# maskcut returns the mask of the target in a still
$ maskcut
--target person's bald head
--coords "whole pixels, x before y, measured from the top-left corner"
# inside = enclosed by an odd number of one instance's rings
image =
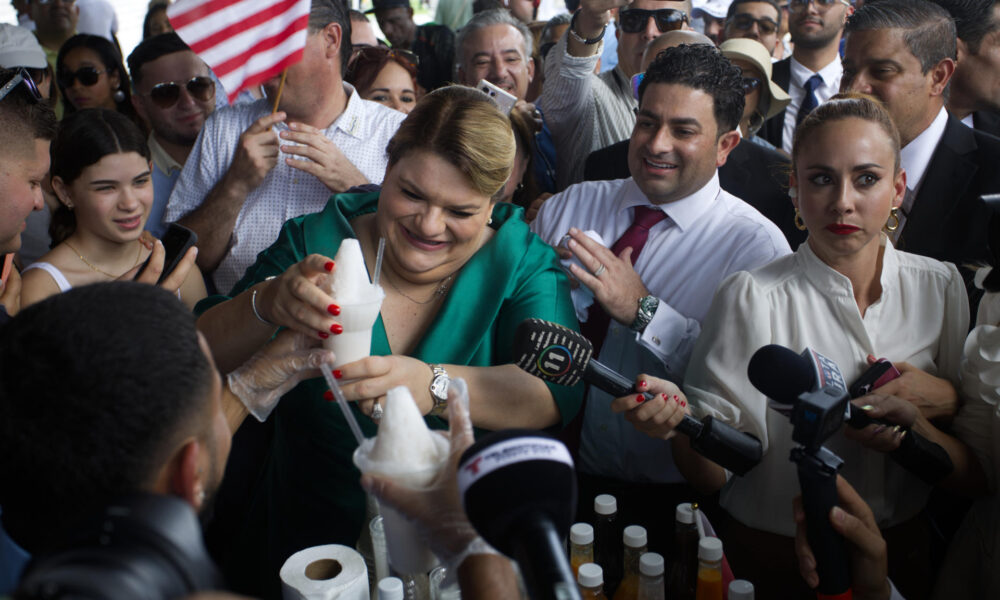
[[[665,33],[650,42],[643,55],[641,66],[643,72],[658,54],[665,49],[675,47],[682,44],[697,45],[705,44],[714,46],[715,44],[706,36],[693,30],[677,30]]]

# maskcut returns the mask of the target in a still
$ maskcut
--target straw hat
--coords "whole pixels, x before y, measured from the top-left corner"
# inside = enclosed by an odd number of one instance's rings
[[[728,59],[741,59],[754,65],[764,76],[767,86],[760,88],[767,93],[762,93],[758,105],[758,112],[767,120],[784,110],[790,101],[789,95],[771,79],[772,73],[772,64],[770,55],[762,44],[755,40],[747,38],[728,39],[719,46],[720,51]]]

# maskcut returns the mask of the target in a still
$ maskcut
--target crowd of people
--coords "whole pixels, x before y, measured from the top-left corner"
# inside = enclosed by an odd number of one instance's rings
[[[327,287],[342,240],[354,238],[384,294],[368,357],[333,370],[365,436],[375,436],[389,389],[407,386],[430,428],[450,431],[453,458],[442,477],[454,478],[459,452],[488,431],[526,427],[559,436],[573,453],[579,490],[576,521],[589,521],[595,495],[614,494],[622,523],[647,526],[650,549],[670,556],[676,504],[697,500],[711,517],[735,576],[753,582],[760,598],[813,598],[822,571],[809,544],[793,452],[793,425],[747,377],[749,357],[768,344],[818,352],[836,363],[849,385],[883,359],[899,374],[850,401],[876,423],[835,431],[824,444],[843,461],[830,526],[846,538],[854,593],[858,598],[959,598],[999,596],[1000,336],[1000,215],[995,215],[1000,187],[1000,3],[980,0],[565,0],[566,13],[538,22],[538,3],[516,0],[439,1],[437,23],[416,24],[410,0],[372,0],[366,13],[341,0],[312,0],[302,60],[232,103],[211,69],[171,28],[165,0],[151,1],[139,45],[124,57],[103,0],[16,1],[20,25],[0,25],[0,376],[0,592],[31,599],[73,589],[79,572],[65,567],[96,547],[105,553],[89,567],[106,591],[151,588],[154,569],[114,572],[115,561],[148,560],[177,585],[164,598],[220,588],[267,599],[281,596],[280,567],[297,550],[332,543],[355,546],[372,515],[365,498],[372,495],[408,514],[470,598],[517,594],[511,564],[488,548],[465,519],[454,484],[419,493],[358,471],[350,458],[357,443],[318,368],[336,358],[321,342],[344,333],[341,308]],[[598,361],[636,383],[633,394],[617,398],[593,385],[560,386],[515,366],[514,330],[530,317],[582,332]],[[702,454],[677,427],[686,416],[714,418],[760,440],[764,458],[746,474],[736,475]],[[918,435],[947,457],[951,469],[933,482],[897,460],[906,435]],[[147,535],[109,534],[124,513],[146,516]],[[180,225],[198,241],[174,258],[163,243]],[[469,386],[467,405],[446,391],[456,377]]]

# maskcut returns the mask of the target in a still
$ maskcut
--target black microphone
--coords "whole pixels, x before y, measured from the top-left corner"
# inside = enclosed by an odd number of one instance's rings
[[[565,552],[563,541],[567,536],[576,510],[577,496],[576,478],[572,459],[566,446],[549,436],[533,430],[511,429],[492,433],[480,439],[463,453],[458,470],[458,486],[469,521],[483,538],[496,549],[518,562],[529,595],[533,600],[580,599],[580,594]]]
[[[560,385],[573,386],[581,379],[616,398],[636,393],[633,382],[593,358],[593,345],[582,334],[554,323],[538,319],[526,319],[519,324],[514,336],[514,353],[517,366],[535,376]],[[756,437],[733,428],[709,415],[700,422],[687,414],[675,429],[689,437],[692,448],[702,455],[737,475],[743,475],[760,462],[763,447]],[[653,395],[646,392],[645,397],[652,400]]]
[[[751,358],[748,368],[748,375],[751,382],[761,393],[777,402],[794,405],[802,393],[815,391],[831,381],[840,380],[835,385],[846,392],[843,377],[833,361],[808,348],[800,355],[788,348],[778,345],[769,345],[761,348]],[[953,471],[953,464],[945,449],[907,427],[898,449],[888,453],[892,459],[925,482],[932,485],[947,477]],[[848,425],[856,429],[862,429],[868,425],[875,423],[893,427],[897,425],[886,420],[872,418],[849,403],[844,416]]]

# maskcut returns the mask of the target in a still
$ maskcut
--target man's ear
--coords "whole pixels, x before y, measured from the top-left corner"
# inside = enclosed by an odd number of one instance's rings
[[[136,92],[130,96],[130,100],[133,107],[136,112],[149,127],[150,123],[146,107],[140,97],[138,92]]]
[[[722,134],[717,143],[717,167],[721,167],[725,164],[729,154],[741,141],[740,135],[734,130]]]
[[[176,452],[165,467],[169,472],[165,475],[169,486],[168,492],[188,502],[197,513],[200,509],[205,498],[205,483],[206,473],[201,463],[204,462],[202,458],[203,450],[201,445],[197,440],[190,438]]]
[[[323,38],[325,46],[327,58],[336,58],[339,60],[341,45],[343,42],[343,31],[339,23],[331,22],[324,27],[319,33]],[[346,70],[346,65],[343,66]]]
[[[532,56],[527,57],[527,63],[528,81],[529,83],[534,79],[535,71],[535,62]]]
[[[943,59],[927,73],[930,78],[931,92],[933,96],[942,96],[955,70],[956,65],[955,61],[950,58]]]

